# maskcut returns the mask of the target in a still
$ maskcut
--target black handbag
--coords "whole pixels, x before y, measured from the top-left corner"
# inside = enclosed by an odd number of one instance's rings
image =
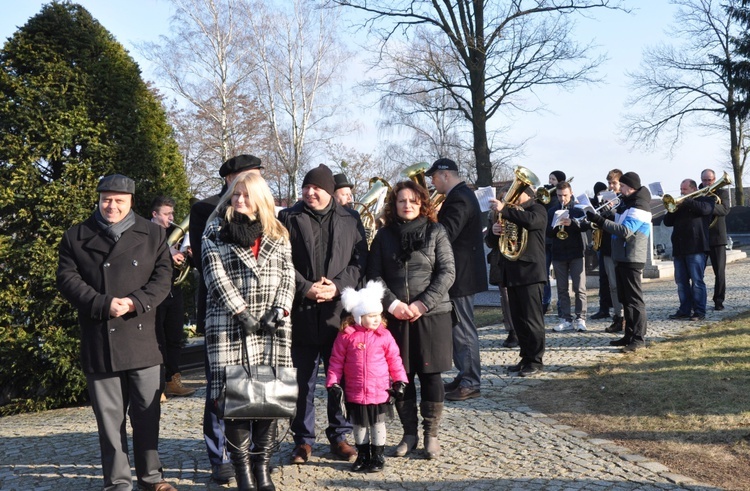
[[[298,396],[298,388],[295,368],[279,367],[277,357],[275,366],[265,365],[249,365],[246,336],[242,335],[242,364],[225,366],[225,382],[217,402],[217,413],[219,418],[224,419],[248,420],[265,419],[285,419],[294,417]],[[275,353],[276,337],[274,334],[272,345],[272,361]]]

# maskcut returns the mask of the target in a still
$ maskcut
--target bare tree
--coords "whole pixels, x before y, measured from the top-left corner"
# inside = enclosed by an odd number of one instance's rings
[[[478,185],[489,185],[492,180],[492,164],[487,127],[489,120],[505,109],[535,110],[522,96],[532,93],[534,88],[545,85],[570,86],[577,83],[591,80],[590,75],[603,58],[589,59],[591,47],[578,45],[571,38],[573,24],[570,15],[599,8],[620,9],[616,0],[508,0],[492,2],[478,2],[474,0],[434,0],[430,2],[415,0],[330,0],[334,3],[357,9],[369,15],[364,25],[381,40],[377,64],[390,73],[380,86],[387,94],[394,83],[399,88],[413,86],[403,94],[410,96],[426,91],[445,90],[451,95],[450,109],[458,112],[471,124]],[[399,35],[413,36],[414,41]]]
[[[672,44],[663,44],[646,49],[639,71],[629,74],[634,93],[629,103],[640,111],[627,115],[627,136],[633,142],[650,148],[663,138],[671,139],[671,148],[679,143],[685,128],[694,125],[726,134],[730,141],[729,155],[735,183],[736,205],[744,204],[742,179],[748,154],[746,129],[747,118],[742,114],[738,87],[731,70],[735,57],[732,40],[739,32],[739,25],[735,24],[725,8],[726,1],[712,0],[672,0],[679,8],[669,33]],[[738,4],[740,0],[729,0],[730,4]]]
[[[245,0],[170,0],[176,10],[171,20],[171,36],[161,36],[159,43],[144,43],[138,47],[144,57],[156,65],[158,76],[191,108],[171,113],[180,119],[172,120],[177,131],[183,130],[191,133],[178,138],[185,143],[190,142],[190,149],[184,146],[180,149],[188,154],[189,174],[196,190],[203,191],[202,186],[216,177],[218,167],[228,158],[241,153],[259,154],[265,134],[258,126],[262,118],[249,77],[256,69],[254,54],[255,48],[245,21],[244,12],[252,10]]]
[[[259,3],[251,10],[245,11],[253,43],[255,69],[252,78],[259,102],[268,121],[278,162],[286,170],[288,202],[296,202],[298,177],[313,154],[311,147],[329,140],[335,132],[332,128],[334,115],[341,105],[336,96],[336,84],[343,65],[349,56],[337,36],[337,12],[330,9],[320,9],[314,0],[293,0],[291,12],[284,11],[282,6],[273,7]]]

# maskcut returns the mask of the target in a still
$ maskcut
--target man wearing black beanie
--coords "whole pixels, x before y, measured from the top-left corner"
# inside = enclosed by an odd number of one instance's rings
[[[279,213],[279,219],[289,231],[292,250],[292,259],[296,272],[296,292],[292,312],[292,359],[297,371],[299,390],[296,414],[291,424],[295,446],[292,455],[292,463],[302,464],[309,460],[315,440],[315,418],[314,395],[319,366],[321,359],[327,373],[330,354],[342,320],[343,308],[340,301],[340,293],[347,287],[357,288],[366,270],[367,245],[363,226],[357,214],[351,209],[338,205],[333,198],[335,183],[331,170],[322,163],[305,174],[302,184],[302,200]],[[353,427],[347,422],[334,398],[330,397],[327,402],[328,426],[326,433],[333,454],[344,460],[354,460],[358,452],[345,440]]]

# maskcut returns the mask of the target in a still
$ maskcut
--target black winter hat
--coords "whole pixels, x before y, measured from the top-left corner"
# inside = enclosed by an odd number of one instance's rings
[[[135,192],[135,184],[134,180],[126,176],[119,174],[113,174],[101,178],[96,189],[97,192],[114,192],[127,193],[133,195]]]
[[[325,164],[320,164],[319,166],[310,170],[304,177],[302,185],[303,188],[308,185],[313,185],[325,191],[330,195],[333,195],[335,190],[335,183],[332,172]]]
[[[255,169],[263,169],[261,159],[249,154],[243,154],[231,158],[224,162],[220,168],[219,173],[220,177],[225,177],[230,174]]]
[[[593,188],[594,194],[596,196],[597,196],[602,192],[606,190],[607,190],[608,186],[602,182],[596,182]]]
[[[554,175],[559,183],[565,181],[566,179],[566,175],[563,171],[557,170],[550,172],[550,175]]]
[[[432,176],[436,172],[442,170],[458,171],[458,167],[456,163],[452,160],[447,158],[440,158],[434,162],[430,168],[424,173],[428,177]]]
[[[631,188],[635,190],[639,189],[641,186],[641,182],[640,178],[638,174],[634,172],[626,172],[620,177],[619,182],[626,185]]]

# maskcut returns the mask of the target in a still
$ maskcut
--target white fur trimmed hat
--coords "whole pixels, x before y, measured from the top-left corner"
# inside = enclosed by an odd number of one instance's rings
[[[372,280],[367,283],[366,287],[357,291],[350,287],[345,288],[342,293],[341,298],[343,307],[352,314],[356,323],[361,325],[361,317],[366,314],[379,313],[383,312],[382,300],[385,288],[382,282]]]

